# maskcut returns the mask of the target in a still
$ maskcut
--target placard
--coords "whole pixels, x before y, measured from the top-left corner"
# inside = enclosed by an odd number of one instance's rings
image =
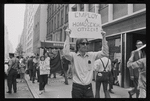
[[[78,11],[80,12],[76,11],[78,12],[69,12],[68,16],[69,20],[68,23],[69,21],[69,29],[71,29],[71,32],[70,37],[73,38],[102,38],[101,31],[101,15],[97,13],[87,12],[82,12]]]

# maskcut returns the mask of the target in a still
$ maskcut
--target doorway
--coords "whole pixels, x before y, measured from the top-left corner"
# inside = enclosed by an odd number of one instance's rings
[[[129,59],[131,54],[131,51],[136,50],[136,42],[137,40],[141,40],[145,45],[146,43],[146,29],[142,29],[144,30],[140,30],[132,32],[126,33],[126,64]],[[125,69],[126,67],[125,71],[126,69],[126,75],[125,76],[127,77],[124,77],[125,81],[125,85],[123,86],[131,87],[134,85],[131,83],[129,70],[126,66]]]

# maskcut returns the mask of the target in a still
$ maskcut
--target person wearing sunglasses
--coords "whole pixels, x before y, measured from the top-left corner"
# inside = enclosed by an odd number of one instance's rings
[[[93,77],[94,65],[95,60],[99,59],[100,58],[108,56],[109,52],[108,51],[108,47],[106,39],[106,32],[102,31],[101,33],[103,37],[102,40],[102,50],[97,52],[89,52],[88,47],[89,44],[88,39],[84,38],[80,38],[76,40],[76,51],[74,52],[70,52],[70,46],[69,41],[71,30],[67,29],[66,32],[66,39],[64,44],[63,53],[64,57],[69,60],[70,60],[73,65],[74,70],[73,72],[73,76],[72,93],[72,98],[94,98],[92,87],[92,81]]]

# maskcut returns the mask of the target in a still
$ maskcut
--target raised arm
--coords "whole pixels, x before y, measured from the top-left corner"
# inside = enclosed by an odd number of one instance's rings
[[[95,56],[95,60],[99,59],[100,58],[105,57],[109,55],[109,49],[106,39],[106,32],[104,32],[103,29],[101,33],[103,37],[102,40],[102,50],[97,52],[94,52]]]
[[[70,42],[69,44],[70,34],[71,32],[68,28],[66,31],[66,39],[64,43],[63,54],[65,58],[71,61],[72,61],[73,58],[72,57],[70,50]]]

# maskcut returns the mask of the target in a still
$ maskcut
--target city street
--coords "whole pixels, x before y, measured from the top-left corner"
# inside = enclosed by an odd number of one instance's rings
[[[58,74],[57,74],[56,78],[52,78],[50,79],[49,77],[48,83],[45,88],[46,92],[41,95],[39,95],[39,84],[36,79],[35,82],[36,83],[31,83],[33,82],[29,80],[29,76],[27,75],[25,76],[26,82],[22,83],[21,84],[19,79],[17,79],[18,84],[17,82],[17,93],[14,93],[10,94],[6,93],[8,89],[7,86],[7,82],[5,79],[5,98],[71,98],[72,81],[71,79],[68,79],[69,85],[65,85],[64,82],[64,78]],[[111,98],[127,98],[129,97],[128,93],[128,89],[122,88],[117,86],[113,86],[114,95],[110,93]],[[100,98],[104,98],[104,95],[102,87],[100,93]],[[93,88],[93,92],[95,96],[95,82],[94,81],[92,82]],[[135,98],[135,95],[132,97]]]
[[[71,79],[68,79],[69,85],[65,85],[64,83],[64,79],[61,75],[60,77],[58,73],[57,76],[56,80],[55,78],[51,78],[51,80],[49,77],[48,83],[45,88],[46,92],[41,95],[39,95],[39,84],[36,80],[35,83],[31,83],[33,82],[29,80],[29,76],[27,75],[26,74],[26,79],[29,86],[35,98],[71,98],[72,81]],[[113,86],[114,88],[113,87],[114,94],[112,94],[110,93],[111,98],[127,98],[129,97],[128,92],[128,90],[117,86]],[[101,89],[100,93],[100,97],[103,98],[104,98],[104,96],[103,89]],[[94,95],[95,95],[95,83],[94,81],[92,82]],[[132,97],[135,98],[135,95]]]
[[[5,86],[4,84],[5,88],[5,92],[4,90],[5,97],[3,98],[34,98],[34,97],[31,92],[26,82],[22,83],[21,84],[19,79],[17,79],[17,83],[18,81],[17,86],[17,93],[14,93],[12,89],[12,94],[5,93],[8,91],[7,82],[7,80],[5,80]]]

